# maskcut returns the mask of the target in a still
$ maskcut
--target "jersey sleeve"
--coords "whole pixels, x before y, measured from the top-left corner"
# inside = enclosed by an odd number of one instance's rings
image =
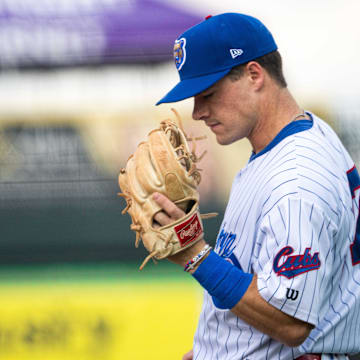
[[[287,197],[283,199],[272,208],[263,218],[257,233],[256,245],[254,251],[256,255],[253,267],[258,276],[258,289],[261,296],[270,304],[289,315],[314,325],[318,324],[321,300],[319,296],[324,293],[321,289],[327,286],[330,279],[326,268],[331,266],[332,259],[330,255],[332,232],[336,231],[335,226],[322,210],[304,199]]]

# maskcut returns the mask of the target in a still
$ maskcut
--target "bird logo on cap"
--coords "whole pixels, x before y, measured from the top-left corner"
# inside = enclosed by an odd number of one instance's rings
[[[185,50],[186,43],[186,39],[184,38],[180,38],[175,41],[174,48],[174,58],[176,67],[178,71],[180,71],[185,62],[186,58],[186,48]]]

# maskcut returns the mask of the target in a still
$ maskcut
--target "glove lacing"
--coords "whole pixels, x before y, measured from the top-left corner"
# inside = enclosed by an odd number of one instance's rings
[[[181,142],[180,135],[175,124],[169,118],[160,122],[160,129],[164,131],[168,136],[170,142],[174,148],[175,153],[179,156],[177,159],[180,163],[186,169],[189,176],[192,176],[198,186],[201,181],[201,176],[200,172],[202,169],[197,168],[196,164],[203,159],[207,152],[206,149],[199,157],[196,153],[196,141],[207,139],[206,136],[194,137],[188,137],[184,130],[181,118],[177,111],[172,108],[180,128],[184,134],[187,141],[192,141],[192,148],[190,152],[186,151],[186,146]],[[143,231],[141,224],[135,223],[132,217],[132,224],[130,225],[130,229],[136,232],[135,247],[138,247]],[[117,194],[127,201],[126,207],[122,210],[122,214],[128,212],[132,204],[131,196],[125,191]],[[173,236],[173,234],[164,239],[164,234],[160,231],[153,227],[152,230],[158,233],[165,243],[165,249],[168,249],[168,256],[171,252],[171,247],[169,244]],[[139,269],[142,270],[151,258],[155,262],[154,257],[163,250],[158,249],[152,251],[143,261]],[[208,213],[200,215],[202,219],[208,219],[217,216],[219,213]],[[119,171],[124,174],[126,171],[124,167]]]

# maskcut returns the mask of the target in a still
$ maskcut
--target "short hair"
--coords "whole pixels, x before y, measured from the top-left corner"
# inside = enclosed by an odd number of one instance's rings
[[[280,54],[278,51],[274,51],[256,59],[252,60],[260,64],[277,83],[282,87],[287,87],[287,83],[283,74],[282,65],[282,59]],[[231,79],[235,81],[239,79],[243,75],[244,69],[247,63],[233,67],[228,75]]]

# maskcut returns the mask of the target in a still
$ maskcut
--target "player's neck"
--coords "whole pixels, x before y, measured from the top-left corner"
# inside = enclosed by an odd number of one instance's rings
[[[276,136],[285,126],[295,120],[307,118],[304,116],[298,116],[304,112],[298,105],[286,87],[285,89],[278,89],[274,92],[268,92],[269,95],[264,97],[262,104],[259,110],[259,114],[256,125],[248,138],[252,146],[255,153],[257,153],[264,149]]]

